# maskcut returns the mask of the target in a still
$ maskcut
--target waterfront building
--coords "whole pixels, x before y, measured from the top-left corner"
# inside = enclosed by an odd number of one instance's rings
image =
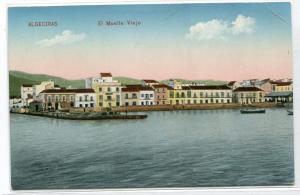
[[[29,84],[24,84],[23,85],[22,84],[20,89],[21,93],[21,96],[22,106],[29,106],[29,103],[33,101],[33,85]]]
[[[280,92],[293,91],[293,83],[291,82],[274,82],[276,86],[275,87],[275,92]]]
[[[154,98],[154,89],[148,86],[138,85],[128,85],[123,88],[122,89],[122,106],[144,106],[155,105]]]
[[[283,80],[285,81],[278,80],[280,81],[275,81],[271,82],[272,86],[272,92],[266,94],[265,99],[266,97],[266,101],[270,102],[274,102],[289,103],[293,102],[293,85],[292,81],[288,80],[289,81]]]
[[[109,108],[121,106],[121,84],[118,80],[113,80],[112,74],[110,73],[100,73],[99,77],[97,77],[86,79],[86,87],[90,87],[93,88],[96,94],[96,102],[95,107],[98,108],[104,108],[109,109]]]
[[[257,87],[249,86],[251,87],[239,87],[234,90],[233,91],[233,99],[235,103],[245,104],[249,104],[254,103],[264,102],[264,100],[265,92],[261,89]]]
[[[75,107],[80,108],[80,107],[85,108],[93,108],[95,105],[95,93],[93,89],[67,89],[61,88],[63,89],[47,89],[41,92],[39,96],[39,100],[40,99],[43,101],[44,105],[44,109],[49,110],[68,110],[71,108]]]
[[[191,91],[189,86],[183,86],[181,81],[177,80],[171,80],[170,79],[169,84],[170,87],[168,91],[169,93],[169,103],[172,105],[177,105],[190,104],[191,102]]]
[[[171,103],[169,101],[169,89],[173,89],[171,87],[165,84],[156,84],[158,85],[153,85],[152,87],[154,90],[154,101],[156,105],[163,105]]]
[[[204,86],[190,86],[192,98],[191,104],[198,104],[207,103],[205,104],[212,103],[232,103],[232,90],[229,86],[225,85],[208,85]]]
[[[154,89],[152,87],[148,86],[143,86],[139,87],[139,105],[144,106],[155,105],[155,103],[154,98],[155,100],[154,93]]]
[[[120,90],[122,90],[121,97],[122,106],[138,106],[139,104],[139,95],[140,97],[139,91],[139,87],[135,85],[127,85]]]

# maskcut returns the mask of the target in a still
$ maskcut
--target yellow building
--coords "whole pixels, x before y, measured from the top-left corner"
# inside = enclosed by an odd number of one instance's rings
[[[276,82],[275,91],[276,92],[282,92],[289,91],[293,91],[293,86],[292,82],[278,82],[277,84]]]
[[[180,81],[176,80],[170,80],[169,87],[170,85],[170,90],[169,88],[168,93],[169,101],[168,101],[171,105],[175,105],[190,104],[191,102],[191,91],[189,86],[182,86],[182,84]]]
[[[87,80],[86,81],[86,87],[90,87],[95,90],[96,96],[96,103],[95,108],[109,108],[121,106],[121,83],[116,80],[113,80],[112,75],[111,73],[100,73],[100,77],[95,78],[91,78]]]

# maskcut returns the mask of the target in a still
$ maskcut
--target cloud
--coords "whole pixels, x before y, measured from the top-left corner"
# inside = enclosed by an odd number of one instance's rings
[[[215,19],[205,22],[199,22],[196,24],[191,26],[185,36],[186,39],[195,40],[202,41],[200,40],[226,39],[230,36],[242,34],[250,34],[254,32],[255,30],[256,22],[254,18],[248,17],[242,15],[238,15],[235,20],[231,22]]]
[[[35,43],[38,45],[44,47],[50,47],[56,45],[64,45],[75,42],[79,41],[84,40],[86,36],[84,33],[79,34],[75,34],[71,31],[69,30],[65,30],[60,34],[58,34],[53,37],[54,38],[44,39],[40,40]]]

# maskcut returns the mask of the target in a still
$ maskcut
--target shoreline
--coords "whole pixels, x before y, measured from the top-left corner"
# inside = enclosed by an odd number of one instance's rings
[[[232,109],[253,108],[270,108],[283,107],[273,102],[265,102],[263,103],[254,103],[250,105],[243,105],[238,103],[224,104],[196,104],[176,105],[164,105],[144,106],[132,106],[124,107],[112,108],[112,111],[117,112],[137,112],[158,111],[165,111],[186,110],[205,110],[226,109]]]

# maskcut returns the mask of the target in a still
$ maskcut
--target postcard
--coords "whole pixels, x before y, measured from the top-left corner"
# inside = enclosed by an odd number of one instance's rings
[[[13,190],[69,189],[103,189],[217,187],[262,186],[294,186],[293,78],[291,10],[289,2],[271,3],[185,3],[42,6],[8,7],[8,46],[11,159],[11,184]]]

